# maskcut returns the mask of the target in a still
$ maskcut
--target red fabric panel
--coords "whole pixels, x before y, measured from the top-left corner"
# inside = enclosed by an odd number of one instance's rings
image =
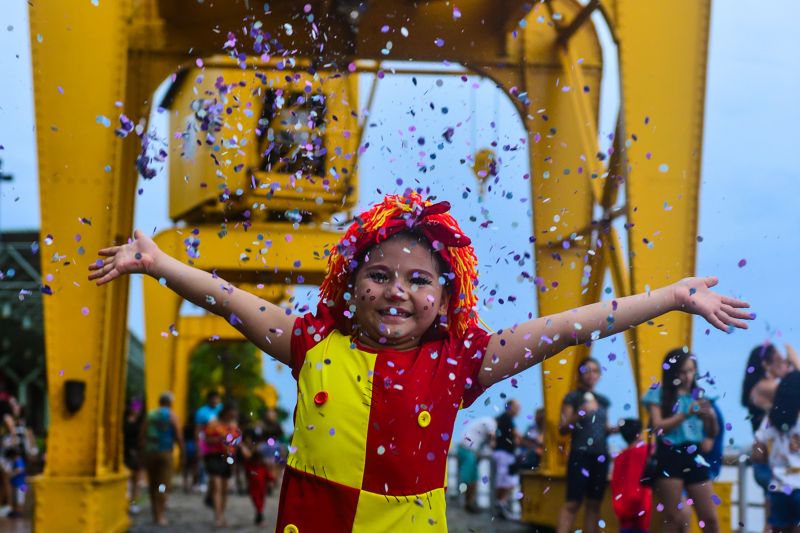
[[[465,389],[467,379],[471,379],[470,404],[482,391],[475,378],[481,367],[482,353],[490,337],[482,330],[469,331],[469,348],[463,342],[452,338],[429,342],[416,350],[401,352],[389,350],[382,351],[377,361],[373,378],[372,404],[368,434],[363,489],[377,494],[400,495],[418,494],[443,487],[448,453],[456,416],[463,398],[467,404]],[[431,419],[428,427],[421,427],[417,418],[423,410],[430,412]]]
[[[278,511],[276,531],[282,532],[289,523],[295,525],[300,532],[311,532],[350,533],[353,527],[360,491],[308,474],[298,471],[288,465],[284,472]]]
[[[648,454],[648,447],[646,443],[640,442],[635,445],[626,449],[619,454],[614,461],[611,483],[612,500],[615,513],[620,521],[620,528],[649,530],[652,492],[650,487],[642,485],[640,481],[643,473]],[[639,516],[642,510],[645,513]]]

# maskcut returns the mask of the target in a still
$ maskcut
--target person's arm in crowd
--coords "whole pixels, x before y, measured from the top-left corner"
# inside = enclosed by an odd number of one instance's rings
[[[707,400],[702,400],[698,402],[699,407],[698,412],[698,417],[703,421],[703,428],[704,438],[701,444],[701,448],[704,453],[708,452],[713,448],[714,442],[719,432],[719,426],[717,417],[712,404]]]
[[[179,423],[177,417],[174,412],[170,412],[170,422],[172,426],[175,437],[176,443],[183,458],[185,450],[185,445],[182,432],[180,429]]]
[[[648,404],[648,410],[654,431],[657,436],[662,433],[668,433],[682,424],[689,416],[687,413],[679,412],[669,417],[663,418],[661,412],[661,406],[658,404]]]

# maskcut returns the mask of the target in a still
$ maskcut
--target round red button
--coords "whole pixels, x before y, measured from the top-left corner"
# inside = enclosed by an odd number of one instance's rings
[[[316,393],[314,397],[314,402],[316,405],[320,406],[327,402],[328,398],[328,393],[325,391],[321,391],[317,393]]]

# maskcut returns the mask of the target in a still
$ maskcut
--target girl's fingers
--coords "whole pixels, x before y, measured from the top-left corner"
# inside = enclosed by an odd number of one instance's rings
[[[728,333],[729,329],[721,319],[715,314],[711,314],[705,319],[712,325],[718,329],[724,332]]]
[[[731,333],[730,328],[731,326],[736,327],[740,329],[749,329],[746,323],[736,319],[732,317],[722,310],[718,310],[716,315],[727,327],[727,331]]]
[[[738,308],[748,308],[751,306],[745,301],[730,297],[726,296],[722,296],[721,300],[723,304]]]
[[[119,250],[121,246],[114,246],[116,247],[105,248],[98,251],[98,255],[103,256],[112,256],[116,254]]]
[[[706,287],[710,288],[713,287],[718,284],[718,278],[716,277],[706,277],[704,280]]]
[[[752,312],[736,308],[723,304],[722,309],[725,313],[731,317],[739,319],[752,320],[753,318],[753,314]]]

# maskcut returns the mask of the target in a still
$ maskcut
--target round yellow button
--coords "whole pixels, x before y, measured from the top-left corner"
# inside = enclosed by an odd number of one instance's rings
[[[286,533],[299,533],[299,528],[293,524],[289,524],[284,527],[283,532]]]
[[[425,410],[424,410],[419,413],[418,418],[418,422],[419,426],[424,428],[428,426],[430,426],[429,425],[431,421],[431,416],[429,412]]]

